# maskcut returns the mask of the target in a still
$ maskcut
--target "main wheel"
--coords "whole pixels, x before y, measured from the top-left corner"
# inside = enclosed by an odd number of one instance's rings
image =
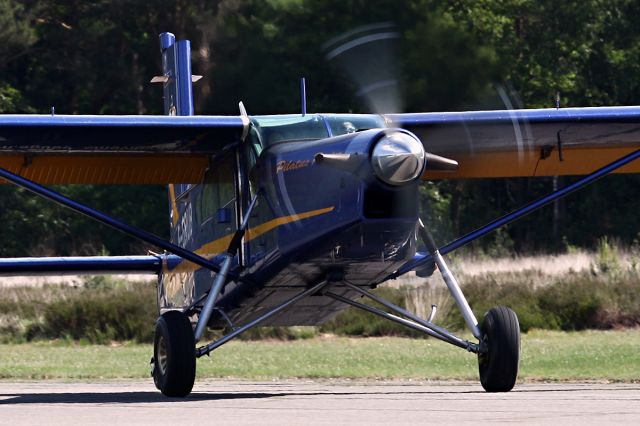
[[[154,343],[154,361],[153,376],[155,385],[164,395],[172,397],[184,397],[191,392],[195,379],[196,364],[194,334],[190,321],[186,315],[178,311],[168,311],[158,318],[156,323]]]
[[[491,309],[486,313],[481,326],[482,338],[482,344],[487,352],[478,354],[480,380],[483,387],[487,392],[509,392],[515,384],[517,377],[519,365],[520,343],[520,332],[519,323],[515,312],[505,306],[500,306]]]

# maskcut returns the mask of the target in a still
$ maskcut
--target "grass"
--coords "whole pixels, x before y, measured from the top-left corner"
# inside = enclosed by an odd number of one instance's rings
[[[198,378],[234,378],[270,380],[288,378],[414,379],[421,380],[456,379],[461,380],[478,380],[476,356],[432,339],[412,339],[392,337],[362,339],[339,337],[331,337],[285,342],[280,341],[232,342],[198,361]],[[520,379],[525,381],[544,380],[558,381],[573,380],[621,381],[630,382],[640,381],[640,329],[621,331],[594,331],[572,332],[533,331],[523,336]],[[152,350],[150,345],[129,343],[115,346],[83,345],[62,341],[0,345],[0,379],[35,379],[92,380],[97,379],[148,378],[150,370],[149,361]]]

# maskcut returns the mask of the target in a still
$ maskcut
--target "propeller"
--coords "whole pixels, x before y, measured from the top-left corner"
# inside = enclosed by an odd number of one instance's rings
[[[356,95],[367,105],[370,111],[376,114],[385,114],[403,111],[403,102],[397,77],[399,73],[398,62],[396,57],[397,45],[401,38],[401,34],[393,22],[382,22],[357,27],[327,41],[323,46],[326,59],[348,76],[357,89]],[[456,160],[425,152],[428,170],[445,171],[455,171],[459,165]]]
[[[401,37],[400,33],[392,22],[382,22],[357,27],[327,41],[323,46],[326,59],[337,68],[343,71],[357,88],[356,96],[366,104],[372,113],[380,114],[403,111],[403,105],[398,84],[398,63],[395,56],[396,46]]]
[[[402,40],[402,34],[393,22],[380,22],[356,27],[333,38],[323,44],[326,59],[336,68],[342,71],[356,87],[356,95],[371,112],[377,114],[400,113],[404,111],[404,104],[401,89],[399,62],[396,53]],[[435,151],[458,152],[465,158],[474,157],[479,150],[488,149],[492,138],[491,133],[485,133],[484,129],[461,124],[459,129],[452,133],[447,131],[443,134],[437,129],[428,128],[419,130],[418,136],[424,140],[425,148]],[[499,129],[501,134],[506,131],[512,134],[512,140],[518,153],[518,163],[523,164],[525,152],[533,150],[531,130],[527,123],[520,122],[514,115],[511,121],[512,131]],[[509,111],[522,107],[522,103],[513,89],[506,85],[494,85],[495,92],[491,96],[493,105],[502,104],[502,109]],[[455,160],[427,152],[427,171],[449,171],[456,170],[458,165]]]

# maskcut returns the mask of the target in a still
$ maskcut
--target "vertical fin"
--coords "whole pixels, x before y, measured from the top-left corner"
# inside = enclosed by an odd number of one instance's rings
[[[162,69],[163,75],[167,80],[163,82],[164,96],[164,111],[166,115],[172,115],[189,116],[194,114],[193,105],[190,41],[186,40],[176,41],[175,37],[172,33],[166,32],[160,35],[160,42],[162,57]]]
[[[152,82],[163,83],[164,111],[166,115],[190,116],[194,115],[192,82],[199,80],[198,76],[192,76],[191,63],[190,41],[186,40],[176,41],[175,34],[168,32],[160,33],[160,47],[162,58],[162,76],[153,78]],[[171,242],[177,242],[176,228],[181,215],[180,209],[175,199],[190,187],[189,185],[177,183],[168,185],[169,194],[171,225]]]

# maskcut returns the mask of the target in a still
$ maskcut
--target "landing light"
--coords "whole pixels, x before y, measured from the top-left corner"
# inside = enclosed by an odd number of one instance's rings
[[[422,175],[425,165],[425,152],[422,143],[415,137],[407,133],[396,131],[385,135],[377,142],[371,155],[371,161],[374,172],[378,178],[388,184],[396,186],[411,182]]]

